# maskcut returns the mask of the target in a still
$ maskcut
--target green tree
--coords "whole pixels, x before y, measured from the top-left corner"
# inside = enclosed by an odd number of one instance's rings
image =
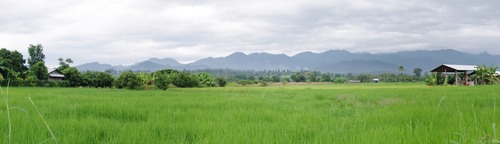
[[[307,75],[308,82],[317,82],[317,76],[316,72],[308,72]]]
[[[65,59],[61,58],[57,59],[59,60],[59,65],[60,65],[57,69],[57,70],[61,71],[65,69],[70,67],[69,63],[70,64],[73,63],[73,60],[69,58]]]
[[[221,87],[225,87],[227,84],[227,80],[223,77],[218,77],[217,80],[218,85]]]
[[[413,71],[413,72],[415,75],[415,76],[419,78],[420,76],[421,78],[422,69],[420,68],[415,68]]]
[[[321,77],[321,82],[331,82],[332,80],[331,76],[328,74],[322,74]]]
[[[7,76],[8,73],[12,79],[16,77],[21,78],[26,78],[26,71],[29,69],[24,65],[25,63],[25,59],[23,59],[23,56],[20,52],[16,51],[10,51],[4,48],[0,49],[0,61],[1,59],[0,66],[6,67],[4,69],[0,69],[0,74],[4,75],[2,76]]]
[[[129,89],[136,90],[140,89],[142,85],[141,86],[141,81],[139,77],[134,72],[130,71],[124,71],[115,82],[115,87],[120,89],[123,88]]]
[[[496,76],[496,71],[498,67],[494,67],[492,66],[488,67],[484,65],[481,65],[477,67],[477,69],[473,72],[473,76],[472,74],[471,78],[477,80],[481,85],[490,84],[495,84],[499,82],[499,80]]]
[[[405,66],[400,65],[398,68],[398,70],[401,75],[406,71],[404,67]]]
[[[114,79],[112,75],[108,73],[95,71],[89,71],[82,74],[82,76],[84,85],[90,87],[102,87],[100,88],[112,87],[113,85]]]
[[[28,75],[31,76],[37,80],[47,80],[48,78],[48,72],[47,68],[44,63],[43,61],[40,61],[35,64],[32,65],[29,70]]]
[[[28,63],[30,67],[34,65],[39,62],[44,62],[45,56],[43,53],[43,46],[40,44],[34,45],[30,44],[28,48],[28,52],[30,56],[28,59]]]
[[[292,81],[297,82],[306,82],[306,78],[305,75],[301,72],[296,72],[294,73],[290,76],[290,77]]]
[[[189,73],[183,72],[181,72],[177,74],[172,76],[172,84],[176,86],[176,87],[180,87],[184,88],[185,87],[195,87],[199,86],[199,82],[197,78],[193,75]]]
[[[172,78],[178,74],[179,72],[180,71],[169,69],[163,69],[165,70],[161,70],[154,72],[155,77],[154,78],[154,82],[156,87],[163,90],[167,90],[168,89],[168,85],[172,84]]]
[[[73,87],[82,86],[83,81],[82,74],[79,72],[77,68],[73,67],[70,67],[60,71],[64,74],[65,78],[63,79],[69,81],[70,86]]]

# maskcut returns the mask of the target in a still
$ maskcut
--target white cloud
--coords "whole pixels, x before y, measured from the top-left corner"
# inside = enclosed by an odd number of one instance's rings
[[[408,50],[454,48],[462,51],[478,53],[485,51],[500,55],[500,50],[495,47],[500,45],[499,36],[500,11],[496,7],[500,2],[490,1],[442,0],[438,1],[424,0],[411,0],[407,1],[389,0],[374,1],[368,0],[281,0],[271,1],[261,0],[249,1],[227,0],[204,1],[196,0],[174,0],[170,1],[154,0],[141,1],[137,0],[76,0],[72,1],[56,0],[0,0],[0,47],[18,50],[26,55],[28,44],[42,43],[45,47],[46,61],[52,66],[56,66],[58,57],[73,58],[77,64],[96,61],[114,64],[129,64],[152,57],[170,57],[184,62],[188,62],[207,57],[219,57],[238,51],[249,53],[256,52],[284,53],[292,55],[302,51],[325,51],[331,49],[342,49],[359,52],[390,52]]]

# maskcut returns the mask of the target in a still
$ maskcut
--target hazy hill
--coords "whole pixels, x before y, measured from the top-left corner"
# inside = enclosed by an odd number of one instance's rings
[[[147,61],[155,63],[161,65],[175,66],[179,66],[182,65],[182,64],[175,60],[171,58],[165,58],[161,59],[157,58],[151,58],[147,60]]]
[[[102,71],[112,68],[119,70],[132,70],[153,71],[168,68],[184,70],[208,69],[206,68],[217,69],[256,70],[282,70],[286,69],[293,70],[316,70],[324,72],[350,73],[376,73],[387,72],[396,73],[400,65],[405,67],[407,73],[411,73],[414,68],[422,68],[425,72],[441,64],[473,64],[500,65],[500,56],[486,53],[478,54],[471,54],[448,49],[442,50],[431,50],[407,51],[392,53],[382,53],[378,54],[364,53],[354,53],[343,50],[331,50],[319,53],[309,52],[303,52],[290,57],[284,54],[255,53],[247,54],[236,52],[227,56],[214,58],[212,57],[201,59],[189,64],[182,64],[173,59],[167,58],[162,59],[154,58],[128,66],[114,66],[95,62],[76,66],[81,70],[93,70]]]

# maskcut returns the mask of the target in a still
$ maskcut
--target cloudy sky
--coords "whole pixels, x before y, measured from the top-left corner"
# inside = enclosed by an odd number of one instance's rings
[[[56,66],[58,57],[72,58],[76,65],[96,61],[117,65],[126,65],[153,57],[163,58],[170,57],[185,63],[208,57],[221,57],[237,51],[248,53],[255,52],[283,53],[291,55],[304,51],[320,52],[332,49],[340,49],[356,52],[382,53],[409,50],[431,50],[452,48],[461,51],[473,53],[487,52],[493,54],[500,54],[500,1],[495,0],[325,0],[193,0],[0,0],[0,48],[20,51],[27,57],[27,48],[29,44],[42,43],[48,66]]]

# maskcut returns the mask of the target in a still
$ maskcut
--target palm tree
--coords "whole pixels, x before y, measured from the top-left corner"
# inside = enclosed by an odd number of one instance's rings
[[[499,82],[499,80],[496,76],[496,69],[499,67],[492,67],[494,66],[486,67],[485,65],[481,65],[480,64],[474,72],[474,74],[470,77],[473,79],[478,80],[479,84],[483,85],[486,84],[494,84]]]

